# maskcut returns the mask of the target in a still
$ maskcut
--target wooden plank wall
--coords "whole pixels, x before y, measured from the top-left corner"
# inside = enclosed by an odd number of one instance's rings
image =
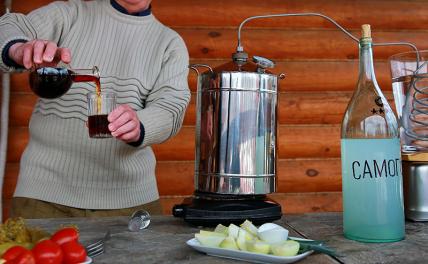
[[[242,34],[244,48],[251,55],[260,55],[277,61],[275,72],[286,73],[287,77],[280,82],[279,132],[278,193],[271,196],[281,203],[285,213],[292,213],[316,211],[341,211],[340,128],[341,119],[356,83],[358,71],[358,46],[324,19],[313,17],[295,17],[258,20],[248,23]],[[176,30],[184,39],[189,50],[192,63],[204,63],[215,66],[228,62],[237,44],[237,25],[248,16],[273,13],[316,12],[330,16],[354,34],[359,36],[360,25],[365,23],[372,24],[374,42],[401,41],[413,42],[421,49],[428,49],[428,5],[418,0],[346,0],[307,0],[303,1],[289,0],[221,0],[204,2],[193,0],[153,0],[153,11],[160,21]],[[157,178],[162,201],[165,206],[165,213],[170,214],[172,206],[193,193],[195,102],[193,96],[180,133],[166,144],[154,146],[158,159]],[[12,89],[10,115],[10,132],[5,185],[3,189],[4,206],[6,215],[16,182],[20,157],[28,139],[27,123],[36,97],[29,92],[27,74],[13,74],[12,79]],[[374,51],[378,81],[388,98],[392,99],[389,71],[387,59],[390,55],[409,50],[402,47],[376,47]],[[13,0],[13,11],[26,13],[51,1],[47,0]],[[194,96],[196,76],[190,72],[189,83]]]

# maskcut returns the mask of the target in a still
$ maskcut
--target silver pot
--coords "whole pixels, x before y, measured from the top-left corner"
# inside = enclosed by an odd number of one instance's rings
[[[407,219],[415,221],[428,221],[428,157],[427,153],[418,153],[408,154],[402,154],[403,162],[403,181],[405,213]]]
[[[198,73],[196,135],[195,188],[199,191],[219,194],[250,195],[266,194],[274,192],[276,188],[276,161],[278,82],[278,78],[283,78],[283,74],[278,76],[268,72],[265,68],[274,68],[274,62],[261,57],[254,57],[253,62],[241,63],[231,62],[213,69],[206,65],[191,65]],[[209,69],[200,75],[196,68],[202,66]]]

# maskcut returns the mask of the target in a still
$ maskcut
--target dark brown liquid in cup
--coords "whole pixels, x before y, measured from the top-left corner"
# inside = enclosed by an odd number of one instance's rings
[[[89,135],[91,137],[97,137],[109,135],[111,134],[110,130],[108,128],[109,122],[107,118],[108,115],[93,115],[88,117],[88,121]]]

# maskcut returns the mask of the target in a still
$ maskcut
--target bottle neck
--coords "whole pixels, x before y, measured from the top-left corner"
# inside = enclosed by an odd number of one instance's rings
[[[376,80],[373,63],[372,41],[368,38],[364,38],[360,40],[359,45],[359,76],[360,82],[363,81],[376,82]]]

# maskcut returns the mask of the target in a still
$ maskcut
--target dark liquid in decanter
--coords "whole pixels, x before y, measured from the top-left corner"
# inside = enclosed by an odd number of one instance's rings
[[[57,98],[65,94],[70,88],[73,82],[93,82],[96,84],[96,88],[98,95],[100,92],[100,81],[97,76],[76,74],[71,70],[64,68],[43,67],[35,70],[30,73],[30,87],[35,94],[42,98],[52,99]]]

